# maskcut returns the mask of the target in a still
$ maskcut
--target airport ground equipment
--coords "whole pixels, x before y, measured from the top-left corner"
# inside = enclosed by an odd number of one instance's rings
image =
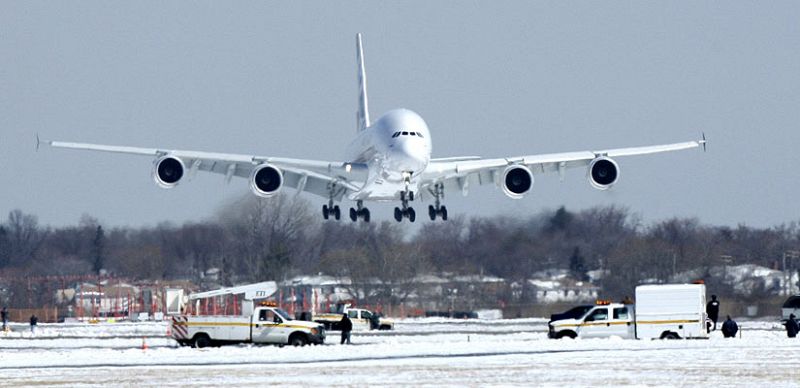
[[[670,285],[646,285],[635,287],[635,303],[613,303],[609,301],[597,301],[596,305],[577,316],[565,317],[554,316],[548,324],[550,338],[601,338],[615,336],[623,338],[652,339],[708,338],[707,316],[705,311],[706,299],[705,284],[674,284]]]
[[[199,348],[226,344],[247,343],[302,346],[308,344],[324,344],[325,330],[323,325],[313,322],[294,320],[283,310],[270,305],[262,305],[255,308],[252,315],[230,316],[195,315],[181,315],[173,316],[171,329],[173,338],[181,345],[189,345]]]
[[[327,330],[339,330],[338,325],[342,318],[342,314],[347,314],[353,324],[353,330],[368,330],[373,329],[371,323],[374,318],[375,313],[365,309],[353,308],[346,304],[340,312],[325,313],[314,315],[312,321],[323,324]],[[375,329],[382,330],[394,330],[394,321],[383,317],[378,317],[378,323]]]
[[[199,348],[223,344],[248,343],[302,346],[308,344],[323,344],[325,337],[325,327],[317,323],[292,319],[287,312],[279,308],[273,303],[264,301],[257,303],[256,300],[268,298],[278,289],[276,283],[271,281],[192,294],[188,298],[189,302],[197,305],[193,311],[198,312],[201,299],[241,295],[241,313],[237,315],[209,315],[185,314],[172,316],[171,332],[174,339],[181,345],[189,345]]]
[[[782,306],[781,315],[783,321],[788,320],[790,315],[793,314],[797,317],[800,317],[800,294],[791,296],[786,300]]]

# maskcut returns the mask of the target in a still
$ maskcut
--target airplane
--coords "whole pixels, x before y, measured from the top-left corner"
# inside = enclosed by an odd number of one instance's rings
[[[563,181],[565,169],[585,167],[590,186],[603,191],[617,183],[621,172],[616,157],[675,151],[707,146],[705,136],[700,140],[652,146],[493,158],[473,156],[432,158],[432,134],[426,123],[420,115],[408,109],[394,109],[371,123],[368,107],[367,85],[361,33],[356,36],[357,79],[358,83],[357,131],[355,139],[347,149],[344,161],[328,161],[252,155],[106,145],[55,141],[45,142],[52,147],[150,156],[154,158],[151,175],[159,187],[173,188],[186,177],[200,170],[224,175],[226,183],[235,176],[247,179],[253,195],[266,198],[276,195],[286,186],[326,198],[328,202],[322,206],[322,218],[340,220],[341,212],[338,203],[345,199],[356,202],[349,210],[350,220],[369,222],[372,215],[364,203],[372,201],[399,201],[399,206],[394,208],[394,217],[397,222],[407,219],[413,223],[417,215],[411,203],[432,199],[428,212],[430,220],[448,220],[448,211],[442,201],[446,192],[459,192],[466,196],[470,186],[491,184],[500,188],[511,199],[521,199],[533,188],[535,174],[558,173]],[[37,134],[37,149],[40,142]]]

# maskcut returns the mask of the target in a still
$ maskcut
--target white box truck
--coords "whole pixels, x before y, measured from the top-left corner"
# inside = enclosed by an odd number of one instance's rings
[[[571,316],[557,315],[548,324],[549,330],[547,335],[551,338],[599,338],[615,336],[623,338],[652,339],[708,338],[707,319],[705,310],[706,302],[706,292],[704,284],[675,284],[671,285],[646,285],[635,287],[635,304],[613,303],[606,301],[598,301],[595,306],[581,309],[586,311]]]

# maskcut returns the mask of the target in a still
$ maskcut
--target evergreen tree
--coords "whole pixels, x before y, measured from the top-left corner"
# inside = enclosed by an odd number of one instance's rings
[[[589,279],[587,273],[585,262],[585,258],[580,254],[580,249],[576,246],[569,260],[569,269],[572,276],[576,279],[582,281],[588,281]]]
[[[104,232],[101,226],[97,225],[96,232],[92,244],[91,254],[92,264],[93,271],[98,275],[103,268],[105,259],[104,256],[105,239]]]

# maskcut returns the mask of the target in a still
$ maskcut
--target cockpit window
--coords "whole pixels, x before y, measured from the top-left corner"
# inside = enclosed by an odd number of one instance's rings
[[[409,133],[405,131],[404,132],[403,130],[402,135],[406,136],[410,134]]]
[[[411,132],[409,133],[413,136],[417,136],[417,132]]]
[[[421,137],[422,139],[424,137],[421,132],[417,132],[417,136]]]
[[[398,137],[401,133],[402,132],[395,132],[392,136],[392,138],[394,138]]]

